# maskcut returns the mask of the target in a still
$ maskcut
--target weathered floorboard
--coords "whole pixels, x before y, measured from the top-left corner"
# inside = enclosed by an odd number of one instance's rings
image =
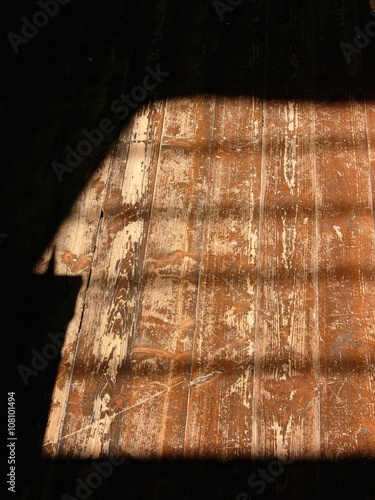
[[[320,365],[321,455],[323,459],[342,459],[359,455],[363,457],[374,455],[373,423],[374,417],[373,375],[374,371],[373,338],[375,288],[374,287],[375,271],[373,202],[369,158],[367,149],[369,136],[366,126],[366,111],[363,101],[363,90],[357,85],[361,74],[360,59],[355,57],[350,65],[342,56],[332,68],[328,63],[336,52],[334,47],[327,43],[336,32],[343,37],[342,24],[334,25],[329,16],[320,24],[321,44],[316,66],[320,77],[317,86],[318,93],[332,102],[316,102],[316,195],[318,215],[319,297]],[[340,8],[339,15],[358,20],[357,6]],[[337,11],[331,6],[331,14]],[[344,89],[341,81],[347,82]]]
[[[140,296],[140,312],[137,324],[137,332],[132,346],[129,379],[126,400],[128,409],[122,418],[123,431],[120,447],[132,456],[182,456],[184,438],[193,331],[195,323],[195,312],[205,196],[209,163],[206,145],[210,143],[214,105],[214,99],[197,98],[193,100],[170,102],[166,108],[163,135],[142,279],[142,288]]]
[[[314,161],[315,136],[314,107],[312,100],[314,79],[313,66],[305,64],[314,58],[312,2],[291,2],[287,9],[280,5],[277,16],[274,10],[268,5],[269,25],[263,111],[263,145],[261,171],[260,218],[256,317],[255,356],[253,402],[252,458],[273,460],[318,459],[319,453],[319,335],[318,337],[316,226]],[[299,482],[298,477],[300,473],[296,464],[293,468],[276,461],[274,466],[266,472],[270,483],[280,476],[284,494],[312,499],[316,495],[317,471],[312,469],[305,477],[311,477],[309,488]],[[275,85],[279,86],[282,98],[277,100],[272,97]],[[278,491],[268,486],[267,497],[274,498]],[[263,477],[260,484],[265,488],[267,484]],[[282,36],[283,44],[278,43]]]
[[[295,38],[287,39],[284,47],[275,47],[273,38],[268,42],[270,74],[276,65],[280,72],[275,78],[285,82],[285,99],[278,101],[267,99],[264,103],[264,141],[262,155],[262,189],[260,199],[261,210],[259,239],[257,318],[255,347],[253,456],[287,458],[308,456],[317,458],[319,447],[318,385],[318,353],[316,271],[314,148],[314,105],[307,101],[301,101],[293,98],[299,85],[303,85],[307,96],[312,93],[313,75],[300,67],[299,52],[302,47],[311,58],[306,42],[311,25],[295,26],[296,19],[303,18],[294,11],[282,12],[279,29],[293,34]],[[272,85],[266,74],[265,98]],[[302,34],[307,38],[299,39]]]
[[[117,144],[103,207],[103,217],[96,244],[97,248],[85,303],[85,310],[81,326],[80,341],[77,349],[68,405],[60,439],[59,456],[69,455],[74,448],[74,456],[91,457],[116,453],[111,447],[111,441],[106,438],[111,431],[113,422],[121,409],[122,377],[125,370],[129,340],[132,336],[137,305],[137,286],[139,278],[139,262],[143,262],[142,255],[155,174],[155,159],[160,142],[163,102],[141,109],[136,115],[132,124]],[[105,309],[98,309],[98,304],[102,304]]]
[[[222,98],[217,101],[214,127],[215,133],[210,172],[203,242],[203,252],[200,276],[194,351],[190,388],[189,408],[185,450],[185,457],[206,457],[224,459],[249,456],[251,447],[251,417],[254,351],[254,334],[256,291],[256,268],[258,244],[259,198],[259,175],[261,144],[261,101],[249,98]]]

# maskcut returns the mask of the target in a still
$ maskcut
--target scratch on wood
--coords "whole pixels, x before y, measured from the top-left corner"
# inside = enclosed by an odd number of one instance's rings
[[[189,383],[190,386],[194,386],[199,385],[211,379],[216,375],[220,373],[224,373],[224,370],[217,370],[219,371],[212,372],[206,376],[200,377]]]
[[[146,399],[142,400],[131,406],[127,407],[120,411],[110,416],[107,415],[99,420],[96,420],[90,424],[84,427],[73,432],[60,437],[59,441],[63,440],[80,433],[91,428],[96,425],[97,426],[104,422],[108,421],[109,418],[112,421],[119,415],[124,413],[136,407],[140,406],[157,397],[158,397],[172,389],[184,383],[184,381],[181,381],[168,388],[153,395]],[[52,444],[56,444],[58,441],[51,441],[43,444],[43,447],[45,447]]]

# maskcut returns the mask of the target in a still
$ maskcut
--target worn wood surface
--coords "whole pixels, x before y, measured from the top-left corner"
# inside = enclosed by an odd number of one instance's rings
[[[370,466],[375,457],[374,337],[375,267],[375,118],[372,46],[347,61],[339,46],[343,40],[351,41],[354,26],[374,18],[351,2],[263,2],[255,0],[225,11],[222,21],[210,0],[189,4],[161,0],[145,3],[149,16],[142,26],[142,17],[108,5],[108,15],[130,19],[126,33],[117,25],[114,45],[103,58],[104,40],[95,47],[102,71],[93,87],[83,92],[78,83],[82,62],[91,47],[71,42],[67,74],[75,85],[65,105],[48,127],[22,132],[2,211],[10,247],[0,247],[2,262],[7,263],[2,296],[10,306],[3,322],[11,334],[11,348],[16,351],[24,338],[13,322],[18,296],[13,290],[22,286],[24,269],[28,264],[37,295],[41,282],[48,296],[49,274],[75,282],[68,294],[51,302],[51,320],[37,319],[32,331],[66,329],[64,342],[49,384],[48,414],[40,441],[44,460],[79,464],[112,456],[123,457],[150,478],[154,469],[158,480],[147,484],[147,498],[204,498],[249,500],[259,486],[267,498],[330,498],[355,464],[358,498],[372,498]],[[154,67],[162,61],[171,73],[155,94],[149,95],[83,165],[59,186],[47,174],[48,159],[76,140],[83,126],[93,128],[126,81],[130,89],[141,81],[147,64]],[[54,477],[45,482],[39,498],[52,498],[64,475],[55,464]],[[205,496],[191,478],[205,478],[198,468],[221,477],[223,488],[208,482]],[[83,18],[74,23],[75,34],[88,40],[92,29]],[[143,480],[135,480],[124,488],[130,498],[139,498]],[[116,487],[95,491],[95,498],[112,497]],[[29,338],[20,358],[25,364],[34,340]],[[31,400],[42,389],[42,376],[29,392]],[[41,109],[36,121],[41,122],[50,104]],[[269,480],[258,474],[261,467],[268,469]],[[76,476],[72,475],[65,486],[72,490]],[[31,316],[34,301],[23,308]]]

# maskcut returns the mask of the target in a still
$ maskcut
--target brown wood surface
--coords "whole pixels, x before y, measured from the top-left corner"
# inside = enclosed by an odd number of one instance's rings
[[[306,69],[296,47],[302,45],[311,58],[312,46],[312,22],[305,14],[309,11],[309,3],[295,5],[293,11],[280,9],[280,23],[269,21],[276,31],[289,26],[288,34],[283,45],[276,45],[279,35],[271,29],[267,46],[275,61],[281,60],[280,74],[272,74],[272,66],[266,68],[265,83],[265,98],[276,81],[284,84],[282,100],[269,99],[264,102],[263,115],[264,120],[261,179],[258,279],[257,284],[257,312],[253,408],[253,456],[273,456],[292,459],[296,457],[317,458],[319,451],[319,405],[318,359],[319,345],[317,325],[317,275],[314,153],[314,105],[307,100],[313,90],[314,79],[313,68]],[[307,98],[303,100],[294,97],[300,85]]]
[[[53,470],[36,497],[49,499],[73,486],[86,464],[113,456],[126,458],[128,484],[119,498],[204,498],[248,500],[257,494],[254,480],[265,487],[258,498],[332,498],[338,491],[345,492],[351,480],[358,498],[374,499],[371,481],[375,452],[375,312],[375,126],[373,41],[348,63],[340,48],[341,41],[352,41],[355,26],[363,26],[374,17],[353,2],[264,2],[257,0],[226,9],[222,22],[211,1],[187,3],[162,0],[142,3],[149,16],[107,4],[109,19],[124,16],[129,32],[117,23],[110,50],[105,53],[104,26],[95,50],[100,62],[93,87],[81,88],[80,73],[91,48],[87,42],[95,31],[81,10],[73,25],[77,41],[70,41],[64,73],[72,87],[58,87],[67,102],[35,104],[35,129],[26,127],[14,145],[2,215],[11,234],[9,247],[1,239],[0,250],[5,269],[1,293],[8,310],[4,315],[10,346],[26,364],[31,347],[42,349],[46,331],[67,328],[63,346],[53,369],[22,391],[31,400],[47,402],[46,415],[37,433],[42,457]],[[172,73],[154,94],[150,94],[76,172],[66,175],[61,185],[45,173],[67,144],[74,144],[83,127],[93,128],[121,87],[130,89],[143,78],[146,65],[168,67]],[[22,301],[25,316],[32,316],[40,289],[48,295],[50,279],[54,283],[48,315],[38,310],[30,327],[37,341],[24,335],[27,318],[15,325],[15,313],[28,285],[35,300]],[[93,498],[115,498],[121,479],[95,492]],[[280,477],[268,479],[260,471],[285,460]],[[59,292],[65,278],[71,284],[68,293]],[[24,489],[22,498],[28,498],[30,485]],[[65,469],[72,473],[64,486]]]

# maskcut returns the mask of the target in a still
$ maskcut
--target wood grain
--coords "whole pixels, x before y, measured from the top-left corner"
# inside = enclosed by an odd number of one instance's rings
[[[311,48],[307,43],[312,26],[309,17],[303,15],[300,9],[309,12],[310,2],[299,6],[294,2],[294,9],[280,11],[276,35],[271,29],[267,47],[271,62],[280,70],[271,80],[272,66],[267,66],[265,96],[277,81],[283,81],[285,98],[280,100],[267,99],[264,104],[264,121],[260,207],[261,205],[257,289],[257,304],[253,409],[253,457],[269,457],[288,458],[308,456],[315,459],[319,453],[318,362],[316,243],[314,156],[314,104],[293,98],[300,85],[307,97],[313,93],[313,74],[308,72],[300,59],[302,50],[311,57]],[[280,30],[289,34],[282,46],[275,46],[280,34]],[[298,26],[295,19],[305,19],[305,24]]]
[[[116,148],[103,207],[103,216],[96,244],[97,249],[85,302],[85,309],[81,327],[80,341],[75,356],[74,372],[71,382],[69,400],[60,440],[59,455],[70,455],[74,448],[74,456],[95,457],[112,452],[111,441],[106,438],[111,431],[112,423],[116,416],[121,395],[121,378],[125,369],[129,342],[132,337],[137,306],[137,286],[139,278],[139,262],[143,262],[144,240],[148,218],[147,214],[152,197],[155,168],[154,158],[159,147],[163,105],[159,103],[139,111],[132,125],[123,135]],[[98,309],[97,304],[106,304],[105,310]]]
[[[75,277],[80,275],[82,283],[76,302],[74,316],[67,326],[59,369],[56,380],[49,413],[49,421],[45,432],[43,453],[47,456],[55,456],[57,452],[60,433],[67,405],[73,368],[76,360],[75,356],[80,330],[80,325],[85,307],[87,290],[90,279],[91,267],[93,261],[102,206],[105,195],[105,186],[107,181],[111,160],[109,156],[97,171],[89,185],[75,205],[70,215],[64,222],[49,247],[44,253],[36,267],[36,271],[41,274],[45,273],[52,257],[55,261],[54,272],[58,275]]]
[[[254,98],[224,99],[217,100],[214,128],[215,133],[212,154],[203,241],[203,252],[199,284],[199,296],[192,371],[191,376],[188,421],[185,449],[185,457],[219,457],[223,459],[245,456],[251,451],[251,416],[253,372],[255,309],[256,299],[256,270],[258,243],[259,199],[259,176],[261,141],[261,103]]]
[[[202,228],[209,162],[207,147],[210,143],[214,105],[214,100],[197,98],[168,103],[165,114],[163,136],[144,265],[140,301],[141,308],[137,325],[137,333],[132,347],[130,374],[126,399],[128,409],[121,419],[123,431],[120,448],[132,456],[181,456],[183,448],[193,332],[194,328]]]
[[[276,481],[270,480],[263,498],[332,498],[347,480],[344,472],[375,457],[374,349],[375,249],[374,189],[375,185],[374,41],[348,63],[340,48],[340,41],[349,39],[354,26],[368,22],[355,2],[291,1],[286,3],[254,1],[240,3],[220,20],[211,0],[187,2],[160,1],[141,3],[148,16],[125,12],[125,5],[104,7],[110,20],[120,15],[135,21],[127,34],[116,24],[115,43],[108,53],[101,42],[96,47],[100,72],[93,87],[81,88],[79,78],[90,38],[101,27],[77,18],[74,27],[77,37],[82,26],[83,45],[71,40],[67,62],[72,88],[60,87],[68,95],[64,110],[56,99],[50,107],[56,121],[23,135],[9,179],[3,214],[8,225],[18,231],[1,259],[10,267],[4,274],[2,299],[13,286],[21,286],[24,267],[32,261],[34,274],[45,276],[53,261],[55,277],[81,281],[80,293],[60,299],[51,326],[68,323],[42,448],[44,458],[80,463],[110,456],[123,456],[129,469],[155,470],[155,482],[144,480],[150,498],[196,498],[201,488],[191,480],[220,470],[223,489],[204,485],[216,500],[234,496],[252,481],[240,485],[239,468],[267,467],[275,460],[290,460]],[[59,187],[46,173],[46,158],[80,136],[83,122],[93,128],[113,92],[140,82],[145,61],[151,65],[167,62],[174,69],[164,87],[138,105],[117,138],[107,136],[99,151]],[[14,297],[5,319],[14,352],[22,341],[22,328],[13,324],[18,302]],[[358,497],[371,498],[369,472],[352,473],[368,481],[358,486]],[[137,499],[144,484],[134,479],[127,487],[126,494]],[[35,101],[35,119],[42,122],[49,112]],[[24,304],[22,313],[32,315],[32,306]],[[33,329],[42,332],[43,314]],[[104,485],[97,498],[106,497]]]
[[[374,314],[372,306],[374,302],[374,238],[372,186],[367,147],[369,136],[366,127],[366,110],[363,103],[363,93],[357,83],[361,70],[359,57],[349,66],[343,57],[338,60],[334,68],[324,64],[335,48],[326,44],[333,34],[322,25],[322,36],[321,57],[317,66],[321,79],[317,87],[323,95],[332,96],[332,103],[316,103],[316,195],[318,215],[319,305],[321,414],[321,457],[338,459],[357,455],[370,456],[374,451],[374,437],[372,429],[374,419],[373,380],[373,336]],[[359,19],[354,5],[352,10],[341,10],[339,14]],[[341,23],[333,29],[343,35]],[[340,81],[344,80],[348,82],[344,90]]]
[[[364,455],[372,453],[374,444],[372,434],[368,428],[374,417],[372,390],[373,380],[373,347],[371,339],[373,334],[374,314],[370,305],[374,300],[374,233],[371,192],[371,181],[367,154],[361,144],[366,144],[365,115],[363,105],[354,102],[349,106],[335,109],[335,119],[326,107],[317,109],[318,123],[317,134],[323,145],[317,153],[317,175],[318,181],[317,196],[319,211],[319,268],[321,357],[321,384],[322,388],[321,405],[322,416],[321,427],[322,431],[321,442],[323,456],[336,457],[351,456],[360,447]],[[340,137],[333,133],[338,118],[340,122]]]

